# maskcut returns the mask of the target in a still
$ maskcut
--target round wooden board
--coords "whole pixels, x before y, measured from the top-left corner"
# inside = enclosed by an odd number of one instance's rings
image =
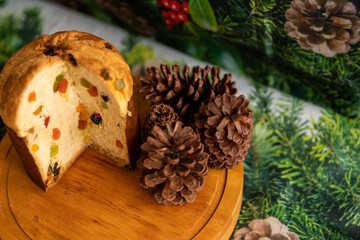
[[[159,205],[149,195],[147,191],[139,186],[139,171],[115,167],[102,160],[101,156],[91,149],[86,150],[50,191],[45,192],[36,185],[28,176],[7,134],[0,143],[0,239],[4,240],[11,239],[167,239],[228,239],[234,229],[240,210],[242,200],[243,180],[243,164],[239,165],[232,170],[211,170],[207,177],[202,191],[198,193],[194,203],[181,206],[165,206]],[[139,97],[139,112],[141,122],[147,112],[146,105]]]

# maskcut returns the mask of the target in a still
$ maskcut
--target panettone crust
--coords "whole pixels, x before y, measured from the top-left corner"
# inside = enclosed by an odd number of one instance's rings
[[[14,109],[18,109],[18,105],[22,96],[23,91],[37,73],[54,64],[67,61],[75,67],[80,65],[86,68],[98,78],[104,81],[115,81],[121,78],[124,80],[126,87],[121,90],[126,102],[129,102],[133,94],[133,82],[130,70],[128,65],[112,44],[92,34],[75,31],[64,31],[55,33],[51,35],[44,35],[26,45],[16,52],[8,61],[1,72],[0,79],[0,114],[5,124],[16,132],[18,127],[15,126],[16,112]],[[123,115],[127,114],[127,105]]]

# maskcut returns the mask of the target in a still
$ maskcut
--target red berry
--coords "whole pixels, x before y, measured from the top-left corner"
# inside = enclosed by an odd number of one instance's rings
[[[165,19],[169,17],[169,11],[163,10],[161,10],[162,14]]]
[[[162,0],[161,2],[164,7],[166,8],[170,8],[170,1],[168,0]]]
[[[176,17],[177,19],[176,23],[177,21],[178,23],[180,22],[184,22],[188,21],[188,18],[186,14],[182,12],[178,12]]]
[[[161,8],[162,5],[161,0],[157,0],[157,4],[158,8]]]
[[[182,3],[181,7],[184,13],[188,14],[189,12],[188,5],[188,1],[187,3],[186,1]]]
[[[165,22],[168,28],[172,29],[174,25],[174,21],[173,21],[170,19],[166,19]]]
[[[169,18],[174,21],[176,20],[176,13],[172,11],[169,11],[168,14],[168,18]]]
[[[174,11],[176,12],[180,10],[180,3],[177,1],[174,0],[170,2],[170,8]]]
[[[66,79],[62,79],[59,83],[58,91],[61,93],[65,93],[67,88],[68,82]]]

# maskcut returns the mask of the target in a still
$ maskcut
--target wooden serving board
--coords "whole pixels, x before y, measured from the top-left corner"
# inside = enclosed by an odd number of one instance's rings
[[[234,229],[240,210],[242,200],[243,180],[243,164],[239,165],[232,170],[211,170],[205,180],[205,184],[202,191],[198,193],[194,203],[181,206],[166,206],[158,205],[145,189],[139,186],[139,171],[115,167],[101,160],[102,159],[93,149],[87,149],[51,190],[46,192],[39,188],[28,176],[7,134],[0,143],[0,240],[15,239],[167,239],[228,239]],[[141,122],[149,109],[142,97],[138,97],[139,110]]]

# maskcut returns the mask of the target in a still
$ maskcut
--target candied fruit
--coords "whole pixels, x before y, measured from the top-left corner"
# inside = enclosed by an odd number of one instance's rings
[[[108,109],[108,105],[105,103],[107,102],[101,101],[101,105],[104,109]]]
[[[47,129],[49,123],[50,117],[50,116],[46,118],[44,124]]]
[[[105,95],[101,95],[102,99],[106,102],[110,101],[109,100],[109,97]]]
[[[89,116],[87,112],[87,111],[83,112],[80,112],[79,115],[79,119],[85,121],[89,118]]]
[[[64,75],[65,74],[61,74],[56,77],[56,82],[61,82],[62,79],[63,81]]]
[[[34,91],[32,92],[28,95],[28,102],[31,102],[36,101],[36,94]]]
[[[37,115],[41,113],[43,105],[42,107],[42,105],[38,107],[36,111],[33,112],[34,115]]]
[[[85,111],[85,107],[84,104],[80,103],[79,104],[76,108],[76,112],[84,112]]]
[[[58,128],[54,128],[53,131],[52,139],[54,140],[58,140],[61,136],[61,133],[59,129]]]
[[[51,158],[55,157],[58,153],[58,145],[57,144],[53,144],[50,148],[50,158]]]
[[[89,144],[91,141],[91,136],[88,135],[83,138],[85,139],[83,139],[86,144]]]
[[[58,91],[61,93],[65,93],[67,89],[68,81],[66,79],[62,79],[59,83]]]
[[[33,144],[31,148],[32,152],[37,152],[39,150],[39,146],[37,144]]]
[[[120,79],[116,81],[116,85],[118,89],[119,90],[123,89],[125,87],[125,83],[123,78]]]
[[[91,121],[96,125],[98,125],[102,123],[102,116],[98,113],[94,113],[96,114],[92,114],[90,117]]]
[[[57,92],[57,91],[59,87],[59,83],[57,82],[55,82],[53,86],[53,92]]]
[[[78,120],[78,129],[82,130],[86,129],[87,125],[87,121],[82,120]]]
[[[80,81],[81,85],[87,88],[90,88],[91,86],[91,85],[85,78],[81,78]]]
[[[120,140],[116,140],[116,146],[122,149],[124,148],[124,147]]]
[[[94,86],[93,86],[88,89],[87,90],[89,94],[93,97],[97,97],[98,96],[98,92],[96,87]]]

